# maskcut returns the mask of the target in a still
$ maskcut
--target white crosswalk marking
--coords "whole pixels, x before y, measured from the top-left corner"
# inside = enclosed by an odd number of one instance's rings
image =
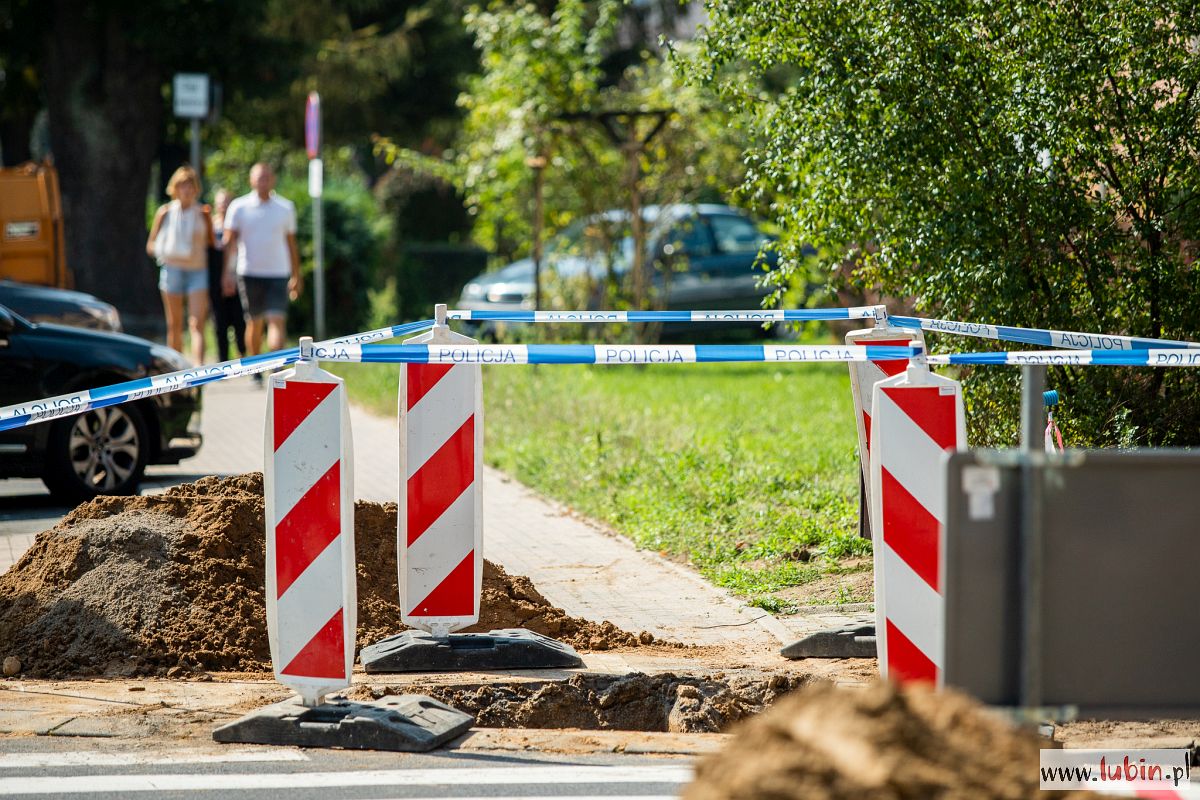
[[[0,753],[0,769],[16,769],[97,766],[168,765],[246,762],[281,762],[308,761],[309,757],[300,750],[254,748],[242,750],[224,750],[218,753],[199,753],[191,751],[167,752],[50,752]]]
[[[539,795],[516,795],[499,797],[495,796],[470,796],[456,795],[453,800],[678,800],[677,795],[629,795],[625,794],[615,795]],[[406,797],[402,800],[448,800],[444,797]],[[393,800],[393,798],[374,798],[371,800]]]
[[[687,765],[665,765],[615,766],[547,765],[516,767],[374,770],[353,771],[234,774],[157,774],[6,777],[0,784],[0,795],[91,794],[122,794],[139,792],[236,791],[272,789],[310,789],[384,786],[413,787],[544,785],[584,785],[638,783],[683,784],[692,778],[692,768]],[[621,795],[609,795],[609,800],[614,800]]]

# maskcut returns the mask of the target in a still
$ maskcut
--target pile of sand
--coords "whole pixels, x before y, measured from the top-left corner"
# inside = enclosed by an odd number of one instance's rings
[[[164,675],[211,670],[261,671],[270,669],[264,600],[264,510],[261,474],[204,479],[149,497],[103,497],[78,507],[53,529],[40,534],[33,545],[0,581],[0,657],[17,656],[28,677]],[[549,603],[524,576],[508,576],[501,567],[485,561],[480,623],[470,630],[523,627],[589,651],[652,644],[651,634],[636,636],[611,626],[571,617]],[[395,505],[359,502],[354,513],[358,580],[358,643],[360,647],[401,631],[397,581]]]
[[[979,703],[951,691],[936,694],[920,689],[899,689],[879,682],[865,689],[840,689],[828,684],[813,684],[785,698],[763,714],[735,727],[730,745],[699,763],[695,780],[684,792],[683,800],[861,800],[865,798],[994,800],[1039,797],[1039,750],[1046,742],[986,712]],[[1055,797],[1083,799],[1094,793],[1055,793]]]

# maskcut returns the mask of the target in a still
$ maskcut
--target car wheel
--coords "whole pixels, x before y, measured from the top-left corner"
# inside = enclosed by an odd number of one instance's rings
[[[57,422],[50,432],[43,481],[53,495],[69,501],[84,501],[99,495],[128,495],[136,492],[145,469],[149,451],[147,428],[141,413],[134,405],[121,405],[97,409]]]

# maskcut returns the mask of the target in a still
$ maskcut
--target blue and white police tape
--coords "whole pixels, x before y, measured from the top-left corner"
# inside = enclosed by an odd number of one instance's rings
[[[890,316],[887,321],[893,326],[962,335],[1004,341],[1025,343],[1055,348],[1121,351],[1153,349],[1200,349],[1200,343],[1172,340],[1164,340],[1112,335],[1002,326],[901,316]]]
[[[423,331],[432,328],[435,322],[433,318],[385,327],[361,333],[343,336],[317,343],[323,346],[341,344],[360,344],[380,341]]]
[[[1191,350],[1156,348],[1152,349],[1118,350],[1068,350],[970,353],[927,356],[927,362],[931,365],[993,365],[1102,366],[1181,367],[1200,367],[1200,350]]]
[[[0,408],[0,432],[60,417],[199,386],[212,382],[246,376],[289,365],[300,359],[298,347],[284,350],[186,369],[106,386],[8,406]],[[378,329],[324,341],[313,347],[357,347],[364,342],[378,341],[421,331],[432,327],[433,319]]]
[[[521,323],[595,323],[662,322],[688,323],[709,322],[777,322],[864,319],[886,320],[888,314],[883,306],[790,310],[764,310],[630,311],[600,310],[594,311],[545,311],[447,310],[447,319],[467,321],[489,321]]]
[[[590,345],[568,344],[493,345],[422,344],[418,345],[314,345],[313,357],[318,360],[375,363],[462,364],[652,364],[746,362],[829,362],[907,360],[921,355],[921,348],[892,346],[796,345]]]

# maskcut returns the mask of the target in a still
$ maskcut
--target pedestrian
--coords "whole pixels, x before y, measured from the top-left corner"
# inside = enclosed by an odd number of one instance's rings
[[[157,209],[146,246],[147,253],[155,258],[160,268],[159,287],[166,317],[168,346],[182,352],[184,305],[186,299],[192,360],[197,365],[204,363],[205,351],[204,325],[208,309],[207,249],[214,244],[211,220],[198,204],[201,188],[198,176],[191,167],[183,166],[175,171],[168,182],[167,193],[173,200]]]
[[[259,161],[250,170],[251,192],[236,199],[231,203],[224,222],[225,267],[223,281],[226,292],[236,284],[246,315],[246,349],[250,356],[259,354],[265,320],[268,348],[273,351],[284,348],[286,333],[286,314],[289,300],[296,300],[303,288],[296,242],[296,217],[294,204],[274,192],[275,177],[270,165]],[[261,377],[256,374],[256,381],[261,383]]]
[[[229,342],[230,332],[240,357],[246,356],[246,329],[245,314],[240,297],[236,290],[226,294],[223,280],[224,262],[223,235],[224,223],[232,195],[223,188],[215,192],[212,213],[212,222],[215,246],[208,250],[208,265],[209,295],[218,359],[223,362],[229,360],[231,354]]]

